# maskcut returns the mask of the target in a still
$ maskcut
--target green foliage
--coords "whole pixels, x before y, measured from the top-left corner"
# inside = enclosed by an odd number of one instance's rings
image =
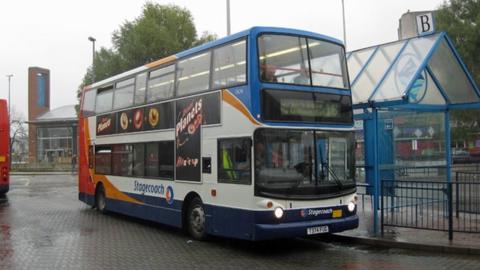
[[[172,5],[163,5],[147,3],[144,8],[141,16],[132,22],[127,22],[122,25],[119,30],[114,32],[112,39],[114,48],[116,49],[124,62],[126,69],[130,69],[172,54],[185,49],[190,48],[196,39],[196,31],[191,14],[188,10]]]
[[[217,39],[217,35],[216,34],[212,34],[207,31],[206,31],[202,33],[202,36],[195,41],[194,40],[193,46],[198,46],[208,42],[213,41]]]
[[[118,30],[114,31],[112,37],[113,49],[102,48],[95,52],[95,57],[93,65],[88,68],[77,93],[79,99],[84,86],[145,64],[176,53],[181,51],[216,39],[216,35],[205,32],[198,40],[192,16],[188,10],[174,5],[163,5],[147,2],[144,6],[141,15],[133,21],[127,21],[122,24]]]
[[[451,0],[449,3],[445,2],[438,10],[436,16],[436,22],[437,28],[441,31],[446,31],[453,42],[476,81],[478,84],[480,80],[480,0]]]
[[[438,10],[436,14],[436,26],[439,31],[446,31],[449,36],[452,40],[455,46],[476,82],[480,84],[480,0],[450,0],[450,2],[445,2]],[[479,124],[480,110],[455,110],[451,112],[451,118],[454,124],[453,125],[452,133],[455,141],[466,141],[475,139],[474,133],[480,132]]]

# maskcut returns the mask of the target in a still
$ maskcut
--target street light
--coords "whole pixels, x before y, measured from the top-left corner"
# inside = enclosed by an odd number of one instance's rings
[[[10,119],[10,105],[11,107],[10,97],[11,81],[11,77],[13,77],[13,74],[10,74],[5,76],[8,78],[8,107],[9,121]]]
[[[230,35],[230,0],[227,0],[226,4],[227,12],[227,35]]]
[[[342,0],[342,10],[343,26],[343,36],[345,49],[345,51],[347,47],[346,32],[345,15],[345,11],[344,0]]]
[[[89,35],[88,40],[92,42],[92,81],[95,81],[94,67],[95,50],[95,43],[96,39],[90,36]]]

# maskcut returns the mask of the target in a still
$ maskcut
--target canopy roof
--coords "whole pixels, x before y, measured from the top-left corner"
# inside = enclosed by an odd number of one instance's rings
[[[390,107],[441,110],[452,108],[480,108],[480,91],[472,78],[448,37],[444,32],[431,35],[413,38],[362,49],[347,53],[347,60],[351,84],[353,104],[355,108],[380,107]]]
[[[39,116],[33,121],[30,121],[35,123],[42,122],[52,122],[73,121],[78,121],[75,105],[66,105],[61,107],[60,107],[50,111],[48,111],[43,114]]]

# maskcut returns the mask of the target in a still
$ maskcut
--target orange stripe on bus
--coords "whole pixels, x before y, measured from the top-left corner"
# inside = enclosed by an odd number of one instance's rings
[[[106,176],[102,175],[96,175],[95,178],[96,185],[95,186],[99,183],[97,182],[102,182],[105,190],[105,194],[107,198],[112,199],[119,200],[132,203],[141,204],[143,203],[127,195],[114,186],[108,179]]]
[[[168,63],[177,59],[175,55],[172,55],[158,60],[147,64],[145,66],[149,68],[153,68],[160,65]]]
[[[226,89],[222,91],[222,97],[223,101],[224,101],[232,106],[242,113],[248,119],[255,125],[260,125],[259,122],[255,119],[253,117],[243,103],[240,101],[233,95],[227,90]]]

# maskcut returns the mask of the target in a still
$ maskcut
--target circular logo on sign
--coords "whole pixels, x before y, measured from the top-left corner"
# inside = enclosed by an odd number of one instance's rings
[[[304,209],[303,208],[300,212],[301,217],[304,217],[304,219],[307,215],[307,211]]]
[[[134,113],[134,125],[135,129],[141,129],[143,121],[143,110],[141,109],[137,109]]]
[[[166,192],[165,198],[168,204],[171,205],[173,204],[174,200],[174,195],[173,188],[170,186],[168,186]]]
[[[129,119],[128,118],[127,114],[124,112],[123,112],[120,117],[120,125],[122,129],[123,130],[127,130],[128,126]]]
[[[427,78],[425,70],[423,73],[419,75],[412,85],[411,89],[408,93],[408,99],[410,103],[419,103],[425,97],[427,90],[427,85],[428,83]]]
[[[149,123],[152,128],[156,126],[158,124],[159,120],[159,113],[157,109],[155,108],[150,108],[148,118]]]

